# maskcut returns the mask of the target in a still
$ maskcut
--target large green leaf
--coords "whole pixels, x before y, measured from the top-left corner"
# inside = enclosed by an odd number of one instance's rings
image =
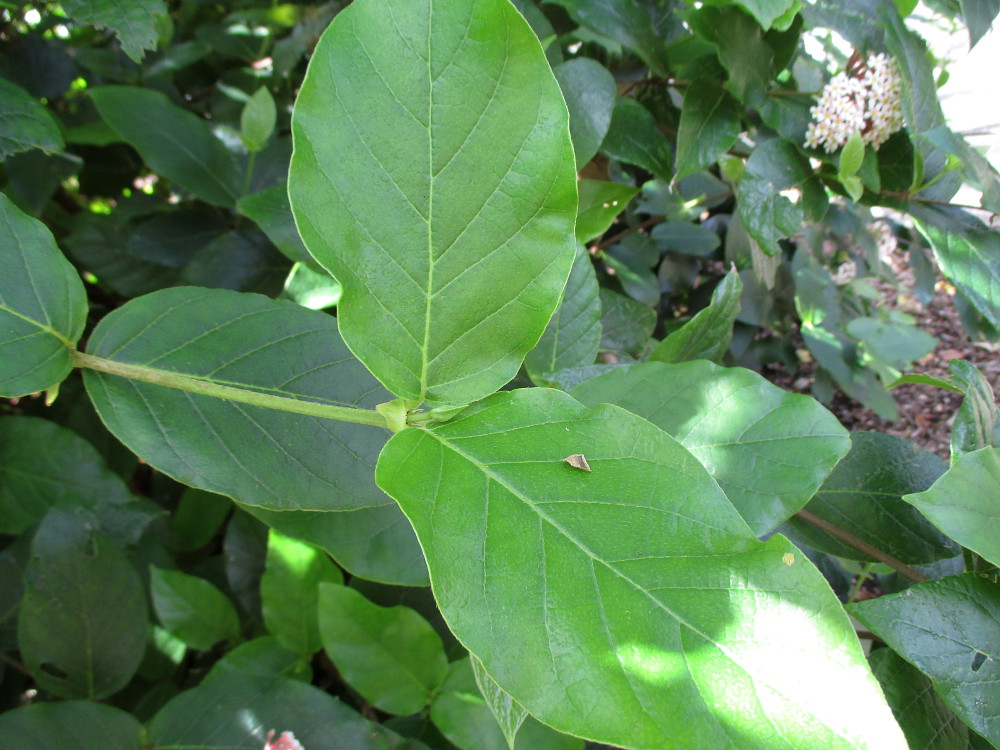
[[[970,47],[975,46],[990,30],[993,22],[1000,10],[1000,2],[996,0],[959,0],[962,8],[962,15],[968,28],[970,37]]]
[[[278,510],[346,510],[385,504],[386,500],[371,481],[373,463],[388,434],[381,429],[233,401],[87,370],[84,381],[97,409],[109,429],[132,450],[155,467],[189,485],[227,495],[247,504]],[[198,382],[230,387],[240,392],[275,397],[290,408],[331,405],[372,407],[390,397],[340,342],[334,317],[289,303],[236,292],[181,287],[163,290],[132,301],[104,318],[89,339],[88,354],[136,366],[141,374],[184,375]]]
[[[666,337],[650,355],[650,360],[669,363],[705,359],[719,363],[728,350],[732,340],[733,326],[740,311],[740,303],[743,286],[738,273],[735,268],[726,275],[713,292],[709,306],[699,312],[689,321]]]
[[[1000,448],[1000,411],[996,404],[992,387],[980,371],[973,364],[956,358],[949,363],[950,380],[953,388],[958,384],[958,389],[964,396],[962,403],[954,418],[952,426],[951,447],[952,460],[962,455],[991,445]]]
[[[77,21],[91,24],[98,27],[114,29],[119,38],[122,49],[134,62],[141,62],[146,49],[155,49],[161,20],[167,15],[167,8],[163,0],[130,0],[126,3],[119,0],[62,0],[61,4],[67,15]]]
[[[282,184],[242,197],[237,203],[237,209],[240,213],[258,224],[261,229],[282,253],[292,260],[298,262],[313,261],[302,242],[296,229],[288,198],[286,185]]]
[[[969,228],[963,231],[948,231],[928,221],[919,221],[919,228],[929,241],[939,266],[944,274],[960,289],[965,296],[992,325],[1000,328],[1000,238],[995,231],[982,226],[978,229]]]
[[[0,133],[0,161],[11,155],[34,149],[42,149],[47,152],[60,152],[65,144],[58,125],[45,106],[18,85],[0,77],[0,119],[3,123],[3,129]]]
[[[625,211],[629,201],[639,193],[639,189],[622,183],[600,180],[581,179],[578,184],[579,192],[579,208],[576,226],[576,237],[582,243],[598,238],[609,229],[617,217]]]
[[[850,452],[837,466],[806,507],[809,512],[908,564],[921,564],[952,557],[959,553],[959,547],[939,531],[902,499],[903,495],[926,490],[944,472],[946,465],[941,459],[907,441],[891,435],[873,432],[852,432]],[[820,551],[853,560],[875,561],[864,553],[799,518],[792,518],[785,530],[792,538]]]
[[[629,354],[639,354],[644,349],[656,324],[656,312],[644,304],[605,288],[600,288],[599,295],[601,306],[601,337],[600,348],[617,352],[625,352]]]
[[[741,114],[739,105],[722,85],[712,79],[700,79],[692,82],[685,93],[682,107],[677,139],[677,153],[675,165],[676,178],[681,179],[704,169],[712,164],[735,143],[741,129]]]
[[[140,750],[143,732],[141,725],[135,717],[118,708],[88,701],[68,701],[35,703],[0,715],[0,735],[3,739],[5,750],[106,750],[111,747],[117,750]]]
[[[319,588],[319,628],[323,647],[347,683],[373,705],[383,711],[400,715],[416,713],[426,706],[447,674],[448,663],[440,637],[429,623],[414,610],[404,606],[387,608],[378,606],[353,589],[331,583],[322,583]]]
[[[812,398],[783,391],[752,371],[739,368],[723,368],[704,360],[677,364],[647,363],[619,369],[576,386],[570,393],[584,404],[612,403],[649,420],[679,441],[702,462],[755,533],[762,536],[805,505],[849,448],[848,435],[833,416]]]
[[[703,5],[715,5],[719,6],[736,5],[742,8],[754,17],[757,22],[764,30],[768,30],[774,24],[779,24],[803,4],[796,0],[709,0]]]
[[[1000,454],[994,447],[985,447],[979,450],[959,456],[947,471],[928,489],[920,493],[904,495],[902,499],[915,507],[942,531],[963,546],[973,550],[995,565],[1000,566],[1000,497],[997,490],[1000,486]]]
[[[86,292],[77,272],[59,251],[52,236],[42,223],[24,214],[5,195],[0,194],[0,287],[0,397],[16,397],[47,389],[61,382],[72,369],[71,352],[83,331],[87,314]]]
[[[871,651],[870,662],[873,672],[879,680],[888,701],[911,747],[923,750],[965,750],[969,748],[969,730],[954,714],[934,691],[931,682],[918,670],[887,647]]]
[[[578,251],[563,298],[536,347],[529,352],[525,359],[525,367],[530,376],[536,380],[546,374],[571,367],[593,364],[598,351],[601,335],[601,309],[597,279],[588,253],[581,247]]]
[[[559,300],[573,261],[576,196],[575,161],[562,96],[534,33],[510,3],[493,0],[436,0],[408,0],[360,0],[339,13],[317,46],[296,103],[292,126],[295,145],[289,181],[292,206],[301,235],[314,257],[344,285],[337,317],[345,343],[388,389],[405,399],[437,405],[466,403],[491,393],[515,376],[525,354],[536,344]]]
[[[609,127],[616,96],[616,86],[614,78],[606,68],[597,62],[588,58],[578,58],[556,66],[553,72],[560,86],[570,114],[570,130],[578,168],[582,168],[593,158],[601,144]]]
[[[126,556],[106,538],[94,532],[88,520],[72,510],[54,509],[47,514],[35,534],[29,561],[25,571],[25,587],[18,623],[18,641],[22,657],[40,687],[62,697],[98,699],[110,696],[125,686],[135,673],[145,652],[147,632],[147,602],[139,576]]]
[[[160,710],[149,725],[149,739],[154,750],[261,750],[271,730],[275,740],[285,731],[291,732],[306,750],[427,750],[422,743],[403,739],[389,730],[367,720],[328,693],[300,681],[272,675],[261,676],[235,670],[217,675],[210,674],[204,685],[184,691]]]
[[[122,546],[135,544],[157,513],[164,514],[156,504],[136,501],[122,479],[107,466],[103,458],[93,446],[74,432],[53,422],[36,417],[18,416],[0,419],[0,533],[16,535],[40,521],[51,507],[86,509],[96,522],[95,526],[103,534]]]
[[[153,170],[206,202],[225,207],[232,207],[240,195],[242,176],[233,156],[213,133],[208,123],[193,113],[176,106],[163,94],[155,90],[124,86],[106,86],[89,90],[89,94],[104,120],[130,145],[135,148]]]
[[[398,501],[414,526],[428,562],[434,594],[451,629],[504,691],[540,720],[561,731],[628,748],[802,747],[906,747],[839,605],[822,576],[781,536],[759,542],[702,466],[679,443],[647,421],[609,404],[590,410],[563,393],[549,389],[529,389],[493,395],[442,426],[401,430],[385,446],[376,471],[379,484]],[[564,459],[583,453],[591,470],[578,469]]]
[[[904,658],[929,677],[936,691],[961,719],[996,746],[1000,746],[1000,692],[996,688],[1000,672],[1000,585],[974,572],[915,585],[900,593],[850,605],[851,613]]]
[[[727,88],[738,101],[759,107],[766,102],[766,90],[775,72],[775,51],[758,23],[746,13],[735,7],[703,7],[688,15],[687,20],[695,32],[716,47],[719,61],[729,74]]]

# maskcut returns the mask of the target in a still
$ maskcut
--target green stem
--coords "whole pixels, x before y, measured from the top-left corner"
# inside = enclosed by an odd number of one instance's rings
[[[805,510],[801,510],[796,513],[796,516],[820,529],[878,561],[885,563],[904,576],[917,583],[930,580],[928,577],[885,552],[869,544],[843,529]]]
[[[249,192],[251,185],[255,161],[256,153],[255,151],[250,151],[242,192],[242,196],[245,197]]]
[[[869,577],[874,563],[866,563],[862,571],[857,577],[847,598],[847,603],[852,603],[856,600],[864,583]]]
[[[148,367],[117,362],[75,351],[72,356],[75,366],[139,381],[255,406],[311,416],[388,428],[386,417],[374,410],[320,403],[274,395],[216,383],[203,379]]]

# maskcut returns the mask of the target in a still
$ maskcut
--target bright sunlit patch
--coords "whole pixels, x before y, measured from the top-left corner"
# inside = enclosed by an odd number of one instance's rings
[[[795,559],[795,555],[789,552],[782,555],[782,561],[785,565],[790,566],[794,565]]]
[[[617,658],[624,669],[629,673],[649,683],[657,685],[663,685],[686,678],[687,672],[684,657],[680,654],[629,642],[618,649]]]
[[[41,20],[40,12],[34,9],[30,9],[24,12],[24,21],[30,26],[34,26],[38,24]]]

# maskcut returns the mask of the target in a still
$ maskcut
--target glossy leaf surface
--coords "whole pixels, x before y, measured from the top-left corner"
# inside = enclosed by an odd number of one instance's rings
[[[576,386],[570,393],[584,404],[613,403],[652,422],[684,445],[702,462],[755,533],[765,534],[806,504],[850,446],[847,433],[830,413],[813,399],[779,389],[754,372],[739,368],[723,368],[704,360],[677,364],[647,363],[619,369]]]
[[[929,679],[889,648],[880,648],[871,652],[869,659],[873,671],[880,683],[887,700],[903,730],[911,748],[919,748],[923,750],[964,750],[969,747],[969,729],[956,716],[935,691]]]
[[[317,617],[317,606],[320,582],[343,583],[343,576],[324,551],[273,530],[269,534],[266,567],[260,583],[263,616],[266,627],[284,647],[306,658],[321,648]]]
[[[5,750],[106,750],[111,747],[117,750],[141,750],[142,726],[135,717],[115,707],[88,701],[67,701],[35,703],[0,715],[0,735],[3,739]]]
[[[74,432],[53,422],[36,417],[18,416],[0,420],[0,534],[19,534],[38,522],[51,507],[86,509],[100,532],[121,546],[135,544],[153,518],[163,512],[154,504],[135,501],[123,480],[108,467],[103,458],[93,446]]]
[[[62,134],[56,121],[45,107],[22,88],[4,78],[0,78],[0,120],[5,125],[0,135],[0,161],[11,155],[34,149],[41,149],[47,152],[59,152],[65,145]]]
[[[740,106],[725,89],[713,80],[695,80],[687,90],[684,97],[678,133],[676,161],[675,165],[676,179],[681,179],[708,167],[733,145],[741,130]]]
[[[964,547],[971,549],[995,565],[1000,565],[1000,454],[995,447],[987,447],[959,456],[945,473],[926,491],[902,496],[904,500],[914,506],[938,528]]]
[[[176,106],[163,94],[155,90],[124,86],[105,86],[90,90],[89,95],[103,118],[127,143],[136,149],[151,168],[208,203],[231,208],[240,194],[242,176],[233,156],[213,133],[208,123],[193,113]]]
[[[469,659],[475,679],[479,690],[497,721],[510,749],[513,750],[516,736],[528,715],[526,711],[489,676],[482,664],[476,657],[470,655]]]
[[[576,227],[576,236],[579,241],[585,243],[599,237],[609,229],[616,219],[625,209],[632,198],[639,192],[638,188],[620,183],[599,180],[581,179],[579,183],[579,210]]]
[[[385,498],[373,485],[370,472],[387,433],[377,428],[230,401],[87,370],[84,383],[108,428],[145,461],[186,484],[233,497],[241,502],[276,510],[346,510],[385,504]],[[285,302],[234,292],[180,287],[137,298],[103,319],[89,339],[88,354],[253,392],[281,396],[294,402],[373,407],[390,397],[340,342],[334,317]]]
[[[592,364],[596,358],[601,337],[601,310],[597,280],[589,254],[582,247],[577,249],[577,255],[561,302],[538,343],[525,357],[525,366],[530,376],[537,379],[545,374],[572,367]]]
[[[452,631],[482,662],[489,675],[532,714],[560,731],[628,748],[715,748],[737,740],[744,747],[773,747],[776,740],[797,747],[905,747],[834,596],[822,576],[782,537],[760,544],[696,458],[650,422],[608,404],[591,410],[554,389],[532,389],[496,394],[434,429],[406,429],[391,438],[378,462],[377,480],[410,517],[427,558],[435,597]],[[806,688],[818,680],[841,697],[835,704]],[[562,460],[574,452],[585,455],[593,471],[579,471]]]
[[[733,326],[740,311],[740,302],[743,286],[738,273],[735,269],[726,275],[713,292],[709,306],[700,311],[689,321],[666,337],[650,355],[650,360],[668,363],[705,359],[719,363],[728,350],[732,340]]]
[[[137,62],[141,61],[146,51],[156,48],[157,37],[162,17],[167,16],[167,8],[163,0],[131,0],[124,2],[117,0],[64,0],[62,6],[66,13],[75,20],[102,28],[108,28],[114,30],[120,41],[122,49],[128,57]]]
[[[950,386],[965,395],[952,424],[951,453],[953,460],[961,455],[990,446],[1000,447],[1000,411],[996,404],[993,390],[989,382],[975,366],[963,360],[955,359],[949,364]]]
[[[903,501],[903,495],[928,489],[944,471],[947,465],[936,456],[900,438],[886,434],[871,432],[852,432],[850,452],[837,466],[805,509],[907,564],[926,563],[955,556],[959,551],[958,546],[942,534],[910,505]],[[794,539],[820,551],[853,560],[874,561],[863,553],[798,518],[789,520],[788,532]]]
[[[147,603],[142,584],[131,562],[107,539],[88,528],[89,524],[73,510],[54,509],[48,513],[34,535],[18,625],[18,642],[23,660],[40,687],[61,697],[99,699],[110,696],[125,686],[135,673],[144,654],[147,629]]]
[[[149,736],[154,750],[262,750],[269,730],[275,730],[276,736],[289,730],[306,750],[427,750],[421,743],[403,739],[389,730],[367,720],[324,691],[299,681],[271,675],[266,677],[235,671],[209,678],[204,685],[185,691],[172,700],[157,714],[149,725]]]
[[[191,647],[200,650],[207,650],[220,641],[232,640],[239,636],[240,623],[235,607],[219,589],[205,579],[173,570],[163,570],[152,566],[150,573],[150,584],[153,607],[158,619],[165,629]]]
[[[651,113],[641,103],[629,98],[619,98],[615,105],[610,126],[601,148],[604,153],[623,162],[640,166],[668,182],[672,176],[672,157],[670,146]]]
[[[87,314],[86,292],[77,272],[59,251],[51,234],[43,224],[20,211],[5,195],[0,194],[0,260],[3,270],[0,280],[0,396],[16,397],[44,390],[62,381],[72,368],[71,352],[83,331]]]
[[[570,114],[570,131],[578,168],[582,168],[597,152],[609,128],[616,95],[616,86],[613,76],[604,66],[588,58],[578,58],[554,67],[553,72],[560,86]]]
[[[1000,673],[1000,585],[975,573],[967,573],[913,586],[900,593],[850,605],[850,612],[904,658],[929,677],[938,693],[960,718],[995,745],[1000,744],[1000,692],[996,688]]]
[[[512,378],[542,333],[559,300],[573,261],[572,229],[576,211],[575,160],[569,136],[565,103],[534,33],[508,2],[448,0],[431,0],[363,0],[340,12],[318,44],[297,101],[293,121],[295,146],[290,175],[290,196],[300,233],[310,251],[345,287],[337,315],[344,341],[386,387],[400,397],[433,405],[466,403],[489,394]]]
[[[378,709],[399,715],[413,714],[424,708],[447,674],[447,660],[440,638],[431,625],[413,609],[401,606],[386,608],[378,606],[353,589],[324,582],[319,589],[319,626],[323,647],[346,681]]]

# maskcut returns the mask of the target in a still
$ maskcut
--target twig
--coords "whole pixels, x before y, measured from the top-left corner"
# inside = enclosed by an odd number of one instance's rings
[[[796,516],[820,529],[878,561],[884,563],[911,580],[918,583],[930,580],[928,577],[881,550],[873,546],[835,525],[805,510],[798,510]]]
[[[26,666],[9,655],[4,651],[0,650],[0,660],[17,671],[29,677],[33,677],[32,673],[28,670]]]

